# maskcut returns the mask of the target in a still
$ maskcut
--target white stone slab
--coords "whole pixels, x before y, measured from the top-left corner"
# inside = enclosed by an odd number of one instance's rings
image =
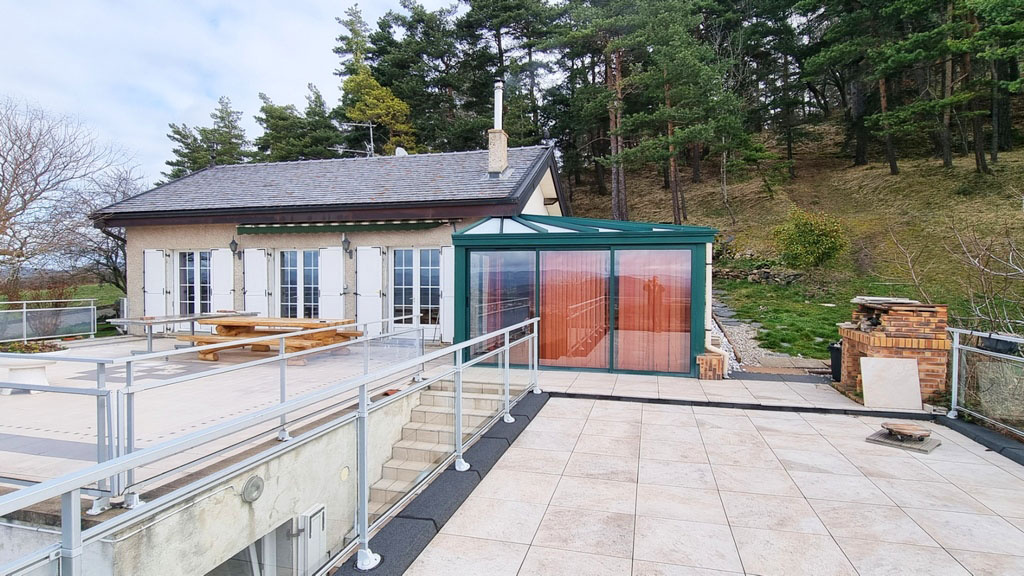
[[[917,359],[880,358],[864,357],[860,359],[864,404],[867,408],[922,410],[922,404]]]

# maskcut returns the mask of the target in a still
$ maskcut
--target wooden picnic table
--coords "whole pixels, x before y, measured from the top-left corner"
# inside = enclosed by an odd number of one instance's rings
[[[153,342],[154,326],[161,325],[177,324],[188,322],[190,327],[190,333],[194,335],[195,322],[205,319],[220,319],[255,316],[257,312],[252,312],[228,310],[219,310],[214,312],[186,315],[146,316],[134,318],[116,318],[108,320],[108,324],[119,326],[143,326],[147,339],[146,351],[133,350],[131,354],[153,353]]]
[[[266,336],[283,336],[286,353],[326,346],[361,337],[363,333],[357,330],[345,330],[344,326],[354,324],[354,320],[348,319],[336,320],[260,317],[224,317],[220,318],[205,318],[198,321],[199,325],[214,326],[214,333],[209,335],[180,335],[177,339],[189,341],[198,346],[213,344],[225,344],[214,349],[199,352],[200,360],[215,361],[219,360],[219,351],[249,346],[252,351],[261,352],[269,351],[273,347],[280,347],[279,339],[268,340],[264,343],[248,344],[238,344],[239,341]],[[288,335],[298,332],[321,328],[336,328],[337,329],[296,336]],[[304,364],[303,359],[293,359],[292,364]]]

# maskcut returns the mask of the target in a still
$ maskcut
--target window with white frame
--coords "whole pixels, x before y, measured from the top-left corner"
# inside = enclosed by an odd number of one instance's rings
[[[212,291],[211,278],[211,251],[187,251],[178,253],[178,313],[182,315],[191,315],[211,312]]]
[[[398,320],[397,323],[414,324],[414,317],[422,325],[435,325],[439,323],[441,291],[440,248],[401,248],[392,250],[392,261],[391,278],[392,282],[391,297],[392,316],[397,318],[411,316],[403,320]]]
[[[279,252],[280,290],[280,316],[290,318],[317,318],[319,314],[319,265],[319,250],[287,250]]]

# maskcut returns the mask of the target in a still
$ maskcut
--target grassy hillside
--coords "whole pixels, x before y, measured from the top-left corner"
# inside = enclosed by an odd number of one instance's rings
[[[953,315],[965,312],[963,272],[949,255],[955,240],[950,227],[969,228],[986,237],[1010,234],[1024,243],[1024,150],[1001,153],[993,176],[974,174],[973,156],[955,157],[955,167],[947,170],[935,159],[901,159],[899,176],[892,176],[878,157],[868,166],[852,167],[847,155],[840,155],[835,129],[818,129],[817,138],[802,145],[796,152],[796,177],[767,187],[757,173],[731,174],[728,191],[736,222],[732,222],[721,197],[718,164],[710,160],[704,165],[705,181],[694,185],[684,178],[690,224],[715,226],[724,238],[732,238],[732,251],[746,260],[717,263],[737,267],[750,266],[750,260],[771,260],[777,255],[771,239],[772,229],[783,221],[792,206],[839,217],[851,247],[828,267],[806,271],[805,279],[789,287],[772,287],[720,280],[715,286],[726,290],[724,298],[745,318],[763,323],[761,342],[769,348],[819,357],[826,355],[822,340],[835,337],[834,323],[850,318],[849,298],[859,294],[921,297],[906,274],[905,258],[892,240],[893,235],[908,250],[920,253],[918,269],[925,272],[924,288],[934,302],[950,304]],[[662,187],[661,176],[655,169],[630,172],[627,181],[631,219],[669,223],[672,217],[670,192]],[[574,189],[573,206],[576,216],[608,218],[610,197],[593,193],[588,185]]]

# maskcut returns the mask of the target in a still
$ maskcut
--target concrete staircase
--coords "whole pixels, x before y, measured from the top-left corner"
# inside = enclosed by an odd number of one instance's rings
[[[369,511],[371,523],[385,512],[413,488],[416,484],[454,451],[454,382],[442,381],[432,384],[421,392],[419,405],[412,409],[410,420],[403,428],[402,439],[392,447],[391,459],[384,463],[381,478],[371,486]],[[463,382],[463,440],[467,440],[482,426],[503,409],[503,388],[500,384]]]

